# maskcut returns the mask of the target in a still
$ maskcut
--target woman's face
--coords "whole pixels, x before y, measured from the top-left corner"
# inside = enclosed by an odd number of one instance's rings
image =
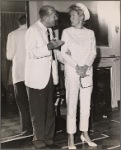
[[[71,25],[74,26],[74,27],[79,25],[81,20],[81,16],[79,15],[77,11],[74,10],[70,12],[70,17]]]

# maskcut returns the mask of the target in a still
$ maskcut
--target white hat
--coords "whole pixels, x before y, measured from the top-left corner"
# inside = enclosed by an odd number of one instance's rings
[[[84,21],[85,19],[85,21],[89,19],[90,18],[90,14],[86,6],[80,3],[77,3],[74,5],[79,7],[83,10],[85,17]]]

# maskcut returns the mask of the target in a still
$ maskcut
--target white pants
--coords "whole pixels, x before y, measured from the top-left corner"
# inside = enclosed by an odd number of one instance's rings
[[[72,134],[76,133],[76,117],[77,107],[78,97],[79,95],[80,105],[80,123],[79,127],[80,131],[88,131],[89,122],[90,110],[90,105],[92,89],[92,86],[86,88],[82,88],[80,84],[79,77],[76,75],[72,74],[68,76],[66,76],[65,82],[66,90],[66,94],[67,110],[67,133]]]

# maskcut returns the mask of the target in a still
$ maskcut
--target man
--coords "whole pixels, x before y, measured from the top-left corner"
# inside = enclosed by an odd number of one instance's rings
[[[53,140],[55,128],[55,113],[54,109],[53,90],[54,72],[56,72],[56,67],[54,68],[52,64],[54,59],[55,63],[57,63],[56,62],[59,51],[57,50],[53,51],[53,49],[55,49],[62,45],[64,43],[60,40],[57,40],[53,39],[53,36],[51,27],[54,27],[57,20],[56,12],[54,8],[50,6],[44,6],[40,9],[39,13],[40,19],[33,25],[29,28],[26,34],[25,42],[26,48],[26,56],[25,77],[25,83],[28,88],[28,92],[30,104],[31,117],[33,124],[34,133],[33,142],[35,148],[41,148],[46,146],[47,145],[51,145],[53,144]],[[49,35],[49,40],[48,38]]]
[[[21,15],[18,19],[17,21],[18,21],[19,28],[16,30],[15,30],[8,34],[7,45],[7,51],[6,53],[7,59],[12,61],[12,78],[14,87],[14,91],[17,105],[20,113],[21,122],[22,126],[22,131],[21,135],[28,135],[32,134],[32,126],[29,109],[29,105],[27,93],[25,83],[24,85],[25,69],[25,34],[27,30],[26,20],[26,16],[25,15]]]

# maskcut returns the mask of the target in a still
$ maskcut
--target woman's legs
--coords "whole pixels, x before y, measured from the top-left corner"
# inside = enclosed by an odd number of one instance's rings
[[[88,134],[89,121],[90,111],[91,94],[92,92],[92,85],[91,87],[85,88],[80,88],[80,124],[79,128],[80,126],[80,131],[82,131],[81,140],[82,138],[82,140],[87,142],[89,146],[98,146],[93,142],[91,142],[91,140]]]
[[[67,126],[68,140],[68,144],[70,147],[74,146],[74,135],[76,132],[76,120],[77,104],[78,100],[79,84],[79,79],[73,78],[68,78],[66,81],[66,94],[67,110]]]
[[[80,131],[88,131],[89,123],[90,109],[91,95],[92,91],[92,87],[85,88],[81,88],[80,86],[80,126],[79,124]]]
[[[84,88],[80,88],[80,126],[79,124],[80,132],[81,130],[83,135],[89,142],[90,140],[88,133],[89,122],[90,110],[91,95],[92,91],[92,86],[90,87]]]

